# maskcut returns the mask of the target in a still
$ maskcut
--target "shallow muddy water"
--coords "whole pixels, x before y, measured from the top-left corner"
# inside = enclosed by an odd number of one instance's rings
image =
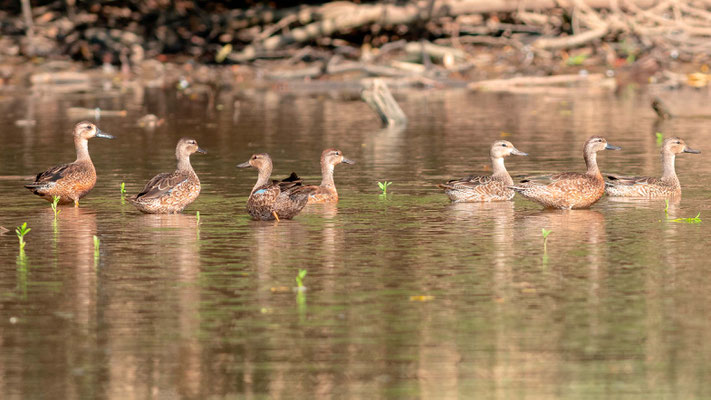
[[[709,219],[711,130],[707,119],[674,119],[656,127],[648,95],[631,93],[615,96],[474,94],[463,91],[412,91],[397,94],[411,122],[405,130],[381,130],[376,117],[364,103],[331,95],[296,96],[288,93],[218,93],[210,102],[203,96],[150,90],[97,95],[0,94],[0,176],[0,225],[12,230],[0,236],[0,397],[4,399],[75,398],[107,399],[328,398],[711,398],[711,292]],[[664,202],[620,202],[604,198],[588,211],[547,211],[517,196],[513,202],[452,205],[434,185],[448,179],[489,171],[488,146],[503,136],[531,156],[506,159],[511,175],[583,170],[582,144],[589,135],[601,135],[624,150],[597,156],[603,172],[658,175],[661,169],[655,132],[683,137],[703,154],[682,154],[676,161],[685,196],[664,214]],[[319,183],[318,157],[325,147],[339,147],[356,165],[337,165],[335,176],[341,199],[337,206],[310,206],[293,220],[276,224],[250,221],[244,203],[256,177],[256,171],[235,169],[254,152],[269,152],[274,158],[276,178],[295,171],[309,181]],[[48,204],[23,189],[24,177],[75,157],[70,132],[73,122],[67,107],[126,109],[128,116],[101,118],[98,127],[117,136],[115,140],[92,139],[89,146],[99,177],[96,187],[77,208],[63,206],[56,220]],[[193,136],[209,154],[191,158],[203,185],[201,196],[181,215],[143,215],[121,200],[119,185],[125,181],[128,194],[136,193],[155,174],[174,169],[174,146],[180,136]],[[672,108],[687,110],[709,103],[707,94],[665,93]],[[152,131],[135,126],[137,118],[149,112],[166,117],[166,123]],[[13,228],[26,221],[31,228],[22,260]],[[302,295],[292,291],[299,268],[308,270]],[[667,219],[695,216],[700,211],[702,224],[674,223]],[[379,196],[377,181],[392,181],[387,197]],[[35,127],[16,127],[19,119],[36,119]],[[552,230],[544,253],[541,228]],[[102,241],[96,253],[93,235]]]

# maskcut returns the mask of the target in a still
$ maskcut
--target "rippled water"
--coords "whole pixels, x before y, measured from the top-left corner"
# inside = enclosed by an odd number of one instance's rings
[[[405,130],[381,130],[376,117],[362,102],[329,93],[301,96],[278,90],[264,93],[229,91],[188,96],[171,91],[137,90],[97,95],[53,95],[16,92],[0,94],[0,168],[0,225],[11,229],[27,221],[32,230],[27,236],[26,258],[20,260],[14,232],[0,234],[0,396],[4,399],[61,398],[502,398],[711,398],[711,276],[705,256],[711,242],[708,225],[710,128],[707,119],[677,119],[656,125],[647,94],[626,93],[605,96],[474,94],[463,91],[407,91],[397,95],[411,122]],[[660,174],[656,131],[685,138],[701,155],[683,154],[676,161],[685,196],[664,215],[664,202],[619,202],[604,198],[588,211],[547,211],[517,196],[514,202],[452,205],[434,185],[444,180],[489,171],[488,146],[503,136],[531,157],[510,157],[506,163],[512,175],[584,169],[581,148],[588,135],[602,135],[625,150],[598,156],[602,171],[631,174]],[[325,147],[337,147],[358,164],[336,166],[336,181],[342,201],[336,206],[310,206],[294,220],[276,224],[250,221],[244,205],[257,171],[235,169],[254,152],[268,152],[275,158],[275,177],[295,171],[314,183],[319,181],[318,156]],[[79,209],[64,207],[55,222],[50,206],[24,190],[22,177],[75,157],[69,130],[75,121],[65,110],[72,106],[128,110],[127,117],[102,118],[97,124],[118,139],[89,142],[100,181]],[[119,185],[125,181],[129,194],[136,193],[151,176],[174,168],[174,146],[180,136],[193,136],[209,154],[192,158],[203,185],[201,197],[180,216],[143,215],[121,200]],[[673,109],[699,109],[710,100],[705,92],[664,93]],[[166,117],[166,124],[151,131],[136,126],[137,118],[149,112]],[[292,292],[298,269],[307,269],[304,294]],[[668,218],[690,217],[701,211],[702,224],[669,223]],[[386,198],[378,195],[377,181],[394,181]],[[35,127],[15,127],[17,119],[36,119]],[[541,228],[552,229],[544,255]],[[94,250],[93,235],[101,238],[99,253]]]

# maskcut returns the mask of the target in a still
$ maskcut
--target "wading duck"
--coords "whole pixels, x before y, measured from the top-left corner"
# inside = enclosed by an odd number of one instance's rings
[[[700,151],[689,148],[683,140],[677,137],[667,138],[663,143],[661,153],[662,157],[663,173],[661,178],[647,177],[635,177],[612,175],[608,175],[609,181],[606,182],[606,194],[610,196],[617,197],[660,198],[681,195],[681,188],[680,183],[675,171],[675,158],[676,154],[685,153],[700,154]]]
[[[142,212],[153,214],[171,214],[180,212],[197,198],[201,190],[200,182],[190,163],[190,155],[197,152],[205,155],[206,151],[200,148],[195,140],[191,138],[181,138],[176,147],[177,168],[174,172],[158,174],[148,182],[141,192],[129,198],[129,202]]]
[[[619,150],[620,147],[610,145],[603,137],[593,136],[586,141],[584,148],[584,157],[588,171],[584,174],[569,172],[543,177],[529,178],[511,188],[526,198],[542,204],[545,208],[574,209],[587,208],[599,200],[605,192],[605,183],[597,164],[596,155],[598,151],[607,150]]]
[[[75,125],[73,132],[74,142],[77,158],[74,162],[53,167],[36,175],[35,182],[24,186],[35,194],[50,202],[54,201],[53,197],[58,196],[60,204],[74,203],[75,207],[79,205],[79,199],[83,198],[96,184],[96,172],[88,151],[88,140],[95,137],[113,139],[113,136],[103,132],[92,123],[84,121]]]
[[[322,152],[320,163],[322,175],[322,180],[320,186],[311,185],[305,186],[311,190],[308,199],[308,204],[319,203],[334,203],[338,201],[338,194],[334,182],[333,175],[335,166],[341,163],[350,164],[354,164],[354,161],[345,158],[340,150],[334,149],[327,149]]]
[[[458,203],[465,202],[482,202],[511,200],[516,192],[507,187],[513,185],[513,181],[506,169],[504,163],[504,157],[511,155],[527,156],[528,154],[517,150],[512,143],[504,140],[500,140],[493,143],[491,147],[490,152],[493,174],[490,176],[471,176],[460,179],[451,180],[444,184],[440,184],[437,186],[443,189],[452,202]]]
[[[294,173],[282,181],[270,180],[271,173],[273,168],[271,157],[265,153],[251,155],[249,160],[236,166],[240,168],[252,167],[258,169],[258,179],[251,192],[247,204],[248,213],[256,220],[270,221],[271,220],[290,219],[297,215],[307,204],[310,189],[302,185],[301,179]]]

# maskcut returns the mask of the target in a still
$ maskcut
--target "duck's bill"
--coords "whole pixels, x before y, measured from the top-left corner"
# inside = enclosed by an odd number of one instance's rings
[[[348,164],[355,164],[355,161],[345,158],[343,158],[342,161],[343,163]]]
[[[688,147],[685,147],[683,151],[685,153],[700,154],[701,152],[700,150],[692,149]]]
[[[249,162],[250,161],[246,161],[246,162],[236,165],[237,168],[244,168],[251,167],[251,166]]]
[[[517,149],[513,149],[511,153],[511,154],[521,156],[528,156],[528,153],[523,152]]]
[[[207,154],[207,151],[199,147],[198,148],[196,151],[197,153],[206,154]]]
[[[98,129],[95,135],[96,137],[108,139],[114,139],[114,136],[104,132]]]
[[[606,144],[605,150],[621,150],[622,148],[618,146],[615,146],[610,144]]]

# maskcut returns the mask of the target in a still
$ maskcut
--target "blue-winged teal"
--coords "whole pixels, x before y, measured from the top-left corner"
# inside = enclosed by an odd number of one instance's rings
[[[635,177],[612,175],[608,175],[608,179],[605,190],[607,195],[615,197],[660,198],[681,195],[681,188],[680,183],[675,171],[675,158],[676,154],[685,153],[700,154],[700,151],[689,148],[683,140],[677,137],[667,138],[663,143],[661,152],[662,156],[663,173],[661,178],[647,177]]]
[[[254,219],[267,221],[271,220],[290,219],[297,215],[307,204],[309,194],[311,190],[302,185],[301,179],[294,173],[282,181],[270,180],[270,176],[273,168],[271,157],[265,153],[251,155],[249,160],[236,166],[240,168],[252,167],[258,169],[258,179],[252,190],[247,203],[247,211]]]
[[[308,204],[319,203],[333,203],[338,202],[338,194],[334,182],[333,176],[334,170],[334,166],[341,163],[354,164],[354,161],[345,158],[340,150],[334,149],[327,149],[322,152],[320,163],[322,175],[322,180],[320,186],[311,185],[305,186],[311,190],[308,199]]]
[[[196,153],[206,154],[206,151],[200,148],[195,140],[190,138],[181,138],[176,147],[177,169],[171,173],[162,173],[151,179],[140,193],[129,198],[129,202],[142,212],[153,214],[171,214],[180,212],[197,198],[201,190],[200,182],[190,163],[190,155]]]
[[[511,155],[527,156],[528,154],[517,150],[512,143],[504,140],[494,141],[491,147],[490,152],[493,174],[490,176],[471,176],[460,179],[451,180],[444,184],[440,184],[437,186],[443,189],[452,202],[481,202],[509,200],[513,198],[515,192],[507,187],[513,184],[513,181],[506,169],[504,163],[504,157]]]
[[[74,162],[53,167],[37,175],[34,182],[25,186],[35,194],[52,203],[54,196],[58,196],[60,204],[74,203],[75,207],[79,205],[79,199],[83,198],[96,184],[96,172],[88,151],[88,140],[94,137],[113,139],[113,136],[103,132],[92,123],[84,121],[75,125],[73,133],[77,158]]]
[[[603,150],[619,150],[620,147],[610,145],[603,137],[593,136],[586,141],[584,148],[584,157],[588,171],[584,174],[569,172],[543,177],[529,178],[511,188],[526,198],[537,202],[548,208],[569,209],[577,209],[589,207],[600,199],[605,191],[605,183],[597,164],[596,153]]]

